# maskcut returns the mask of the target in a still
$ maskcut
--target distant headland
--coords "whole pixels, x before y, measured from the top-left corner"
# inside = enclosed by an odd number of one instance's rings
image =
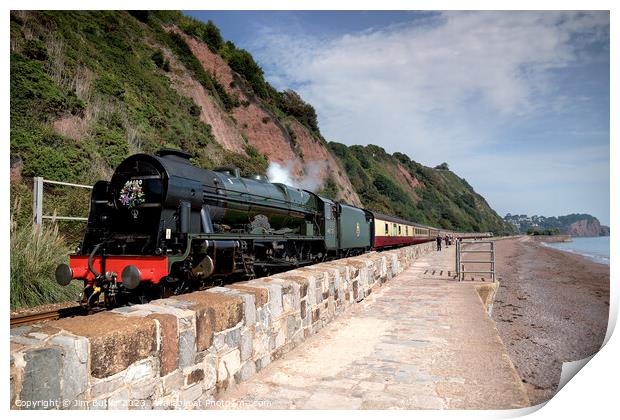
[[[544,231],[581,237],[606,236],[610,236],[610,227],[602,225],[596,217],[588,214],[571,214],[563,216],[554,217],[518,215],[513,215],[509,213],[503,218],[507,223],[513,226],[516,231],[523,234],[538,232],[540,233]]]

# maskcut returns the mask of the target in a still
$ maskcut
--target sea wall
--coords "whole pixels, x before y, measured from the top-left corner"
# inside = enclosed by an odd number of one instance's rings
[[[328,323],[410,265],[415,258],[434,249],[433,242],[388,251],[322,263],[267,277],[119,309],[84,317],[69,318],[11,329],[10,374],[10,403],[12,409],[55,408],[73,409],[154,408],[209,408],[215,404],[220,391],[249,378],[269,364],[297,346]]]

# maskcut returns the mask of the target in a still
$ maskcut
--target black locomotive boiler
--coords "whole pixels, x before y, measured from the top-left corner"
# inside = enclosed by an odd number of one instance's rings
[[[221,282],[230,277],[247,278],[334,258],[364,253],[372,247],[374,231],[372,212],[336,202],[308,191],[268,181],[264,176],[240,177],[238,168],[223,168],[212,171],[190,165],[189,155],[180,151],[164,149],[154,155],[138,154],[129,157],[120,164],[109,181],[99,181],[94,185],[85,235],[75,255],[70,256],[70,264],[61,264],[56,271],[56,280],[62,285],[68,285],[74,278],[84,282],[83,302],[91,306],[101,301],[108,306],[115,306],[130,301],[181,293]]]

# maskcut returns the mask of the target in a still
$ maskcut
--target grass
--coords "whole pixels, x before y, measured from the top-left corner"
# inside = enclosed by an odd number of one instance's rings
[[[20,225],[11,216],[10,235],[10,309],[35,306],[44,304],[76,300],[82,288],[75,284],[64,287],[58,285],[53,277],[57,265],[68,261],[69,250],[63,237],[59,234],[58,227],[54,224],[48,223],[39,228],[34,229],[32,223]]]

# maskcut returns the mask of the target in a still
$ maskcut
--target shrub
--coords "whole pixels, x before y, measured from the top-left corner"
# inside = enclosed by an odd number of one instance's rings
[[[251,54],[245,50],[241,49],[235,49],[230,53],[230,57],[228,63],[233,70],[244,76],[249,83],[256,94],[263,99],[267,99],[269,95],[269,92],[267,88],[267,84],[264,79],[262,69],[254,60]]]
[[[128,11],[128,13],[135,18],[140,21],[144,23],[148,22],[149,15],[149,11],[143,10],[132,10]]]
[[[395,201],[402,201],[405,197],[405,193],[390,179],[382,174],[378,174],[375,179],[373,183],[374,185],[380,193],[387,196],[390,200]]]
[[[47,49],[43,43],[43,42],[38,39],[31,39],[26,42],[24,46],[23,53],[28,58],[40,61],[45,61],[48,57],[48,53]]]
[[[51,115],[53,116],[62,113],[66,108],[66,99],[64,94],[44,70],[43,63],[34,60],[30,60],[18,54],[11,54],[10,60],[11,72],[10,84],[11,102],[11,115],[12,119],[30,116],[38,120],[42,120]]]
[[[161,50],[157,50],[151,57],[152,60],[157,67],[162,68],[164,64],[165,61],[164,56]]]
[[[315,109],[311,105],[307,103],[293,90],[286,90],[280,94],[280,100],[278,104],[279,108],[285,113],[294,117],[300,122],[317,134],[319,134],[319,130],[317,117]]]
[[[76,285],[64,287],[57,284],[54,278],[54,273],[57,265],[67,261],[68,249],[55,224],[46,224],[34,230],[31,223],[20,227],[11,217],[10,234],[10,303],[11,309],[34,306],[42,304],[75,300],[79,297],[80,287]]]
[[[116,77],[108,73],[106,73],[96,80],[95,84],[95,88],[101,93],[115,97],[122,98],[125,91],[123,84]]]
[[[190,105],[190,110],[189,108],[190,115],[197,117],[200,116],[202,109],[200,106],[194,103]]]
[[[205,24],[203,24],[203,29],[202,40],[206,43],[211,51],[216,52],[223,46],[224,42],[220,32],[216,25],[210,20]]]
[[[331,177],[332,176],[328,176],[325,181],[324,185],[320,191],[317,193],[320,195],[329,198],[335,201],[338,193],[338,189],[337,185]]]

